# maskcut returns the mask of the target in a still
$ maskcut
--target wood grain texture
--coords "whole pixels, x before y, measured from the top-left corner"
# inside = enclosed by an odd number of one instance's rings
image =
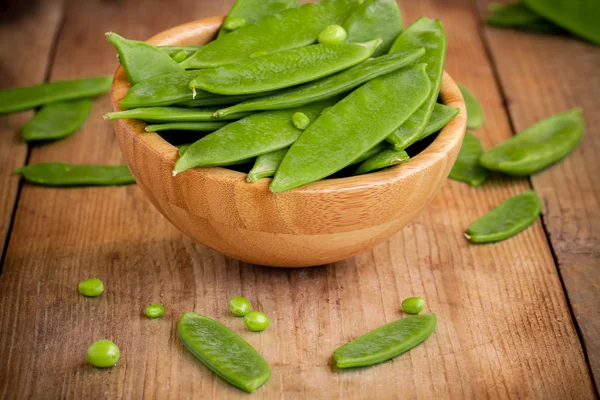
[[[287,270],[259,267],[229,259],[187,239],[153,208],[137,187],[65,189],[24,187],[0,283],[0,398],[132,398],[248,398],[245,394],[218,379],[186,352],[177,337],[176,322],[182,312],[192,310],[220,320],[247,339],[272,364],[272,379],[252,396],[259,399],[354,398],[392,399],[397,398],[595,398],[590,377],[548,244],[540,222],[510,240],[490,245],[470,246],[461,235],[470,222],[505,199],[528,188],[527,180],[493,180],[478,188],[448,180],[437,197],[404,230],[372,250],[345,261],[316,268]],[[176,24],[225,12],[232,2],[196,1],[148,1],[141,8],[138,2],[81,1],[70,4],[57,55],[56,76],[115,69],[114,52],[104,43],[103,32],[109,30],[142,39]],[[454,78],[468,86],[482,99],[488,122],[478,133],[486,148],[512,134],[478,30],[478,21],[468,0],[445,1],[421,0],[403,2],[404,20],[410,22],[420,15],[443,18],[449,41],[447,69]],[[400,301],[414,294],[425,298],[428,310],[436,312],[440,323],[431,338],[408,353],[377,367],[337,372],[329,366],[334,348],[376,327],[401,317]],[[61,143],[35,150],[35,160],[61,159],[121,162],[111,125],[98,122],[99,115],[111,107],[104,97],[83,131]],[[248,296],[255,308],[271,316],[270,328],[259,334],[248,332],[241,321],[228,315],[227,300],[236,295]],[[99,370],[85,364],[85,350],[92,341],[105,338],[114,340],[121,347],[122,359],[113,369]],[[96,275],[105,282],[106,292],[95,300],[77,295],[78,281]],[[168,311],[161,320],[148,320],[141,315],[145,305],[161,301]]]
[[[600,387],[600,117],[598,111],[600,91],[600,47],[568,35],[545,35],[485,26],[484,33],[507,100],[509,114],[516,132],[522,131],[539,120],[574,107],[582,107],[585,123],[585,133],[582,141],[573,153],[557,164],[531,177],[532,186],[544,201],[543,219],[573,311],[583,337],[597,387]],[[487,0],[478,3],[481,19],[487,17]]]

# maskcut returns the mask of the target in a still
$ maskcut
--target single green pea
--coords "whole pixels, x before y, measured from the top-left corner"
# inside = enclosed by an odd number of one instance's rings
[[[256,332],[261,331],[267,328],[270,324],[270,320],[265,314],[261,312],[254,311],[249,313],[244,316],[244,322],[249,329]]]
[[[246,24],[246,20],[244,18],[234,17],[233,18],[229,18],[224,22],[223,26],[226,30],[231,31],[237,30]]]
[[[84,280],[79,283],[78,287],[79,293],[87,297],[96,297],[100,295],[104,291],[104,287],[103,283],[100,279],[96,278],[92,278],[90,279]]]
[[[292,119],[293,125],[298,129],[303,130],[307,129],[311,122],[308,116],[305,114],[301,112],[297,112],[293,114]]]
[[[405,299],[402,303],[402,307],[405,312],[409,314],[418,314],[424,309],[425,303],[423,299],[419,297],[412,297]]]
[[[238,297],[233,297],[229,302],[229,307],[233,315],[239,317],[247,316],[246,315],[251,312],[251,304],[249,300],[244,297]]]
[[[87,351],[87,359],[89,363],[98,368],[105,368],[114,366],[118,361],[120,357],[120,350],[116,344],[109,340],[100,340],[91,344]]]
[[[165,311],[164,307],[160,304],[149,304],[151,305],[147,306],[144,312],[147,317],[152,318],[156,318],[160,317],[164,315]]]
[[[346,40],[347,36],[347,32],[342,26],[338,25],[329,25],[320,32],[318,36],[318,42],[324,44],[331,44],[342,43]]]

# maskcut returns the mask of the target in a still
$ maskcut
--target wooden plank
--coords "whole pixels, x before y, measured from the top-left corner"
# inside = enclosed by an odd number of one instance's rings
[[[175,331],[180,313],[193,310],[222,321],[243,336],[264,355],[273,368],[271,380],[253,395],[257,398],[416,398],[551,397],[593,398],[593,387],[541,223],[510,240],[493,245],[471,246],[462,238],[462,231],[474,219],[504,199],[529,187],[526,180],[495,180],[477,189],[449,180],[435,200],[412,223],[385,244],[354,258],[328,266],[297,270],[268,269],[231,260],[183,237],[160,216],[135,186],[59,190],[24,186],[0,286],[0,397],[64,398],[246,398],[245,394],[216,378],[184,351]],[[53,76],[103,73],[114,68],[114,53],[103,41],[102,32],[110,29],[128,36],[143,37],[174,24],[225,11],[232,1],[147,2],[140,8],[137,2],[104,2],[98,1],[74,2],[69,6]],[[465,85],[486,89],[482,98],[489,122],[479,133],[486,146],[512,135],[478,31],[478,25],[469,0],[441,1],[405,2],[405,21],[421,16],[443,17],[449,40],[448,71]],[[402,356],[376,367],[349,371],[334,371],[330,366],[332,350],[366,331],[403,316],[399,310],[403,297],[422,295],[440,320],[436,333],[424,344]],[[108,108],[108,99],[100,99],[82,133],[32,153],[32,161],[63,160],[93,162],[121,162],[110,125],[100,123],[99,115]],[[246,331],[241,320],[229,316],[226,301],[237,294],[247,296],[256,308],[271,316],[272,327],[259,334]],[[104,338],[112,339],[121,347],[122,359],[113,369],[99,370],[85,364],[85,350],[92,341]],[[92,275],[103,279],[107,291],[98,299],[86,299],[76,293],[77,282]],[[161,320],[148,320],[140,314],[150,302],[162,302],[168,311]]]
[[[51,51],[62,13],[62,1],[46,1],[33,9],[29,9],[26,3],[12,2],[8,4],[3,4],[0,28],[0,89],[7,89],[19,86],[39,84],[45,80],[49,62],[51,61]],[[0,171],[4,171],[0,176],[0,235],[0,254],[3,254],[19,188],[19,178],[12,175],[14,169],[23,165],[27,156],[27,144],[21,139],[21,128],[33,115],[33,111],[0,116]]]
[[[568,35],[545,35],[485,26],[484,33],[498,72],[498,76],[508,101],[508,109],[514,127],[517,133],[543,118],[574,107],[582,107],[586,126],[585,135],[579,147],[563,161],[531,177],[532,186],[544,200],[543,219],[573,311],[583,338],[597,387],[600,387],[600,268],[600,169],[600,116],[598,112],[600,89],[600,75],[597,67],[600,63],[600,48]],[[482,19],[487,16],[487,1],[479,1],[479,9]]]

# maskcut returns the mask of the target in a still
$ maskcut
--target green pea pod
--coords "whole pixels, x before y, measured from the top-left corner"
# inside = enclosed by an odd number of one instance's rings
[[[380,38],[366,43],[317,44],[258,57],[211,69],[206,69],[199,71],[195,79],[190,82],[190,88],[194,89],[199,88],[214,93],[226,95],[238,95],[260,93],[288,87],[312,81],[358,64],[370,57],[377,46],[381,43]]]
[[[509,238],[522,231],[535,222],[541,212],[542,201],[534,191],[529,190],[519,195],[514,196],[505,201],[470,225],[465,234],[466,239],[474,243],[483,243],[499,241]]]
[[[424,47],[427,51],[420,61],[427,64],[427,73],[431,83],[431,92],[426,102],[402,125],[386,139],[398,150],[403,150],[420,138],[430,118],[439,94],[443,72],[446,48],[446,40],[444,31],[440,21],[421,17],[400,35],[392,47],[390,53]]]
[[[345,368],[367,366],[377,364],[397,356],[415,347],[427,339],[434,332],[437,322],[437,316],[431,312],[425,314],[410,316],[390,323],[374,330],[350,342],[334,351],[333,355],[337,368]]]
[[[408,162],[410,158],[405,150],[386,149],[374,155],[359,165],[353,175],[359,175],[382,169]]]
[[[183,156],[183,155],[191,145],[191,143],[187,144],[184,144],[176,146],[178,150],[178,154],[180,157]]]
[[[182,69],[176,61],[172,59],[169,55],[150,44],[140,41],[126,39],[115,33],[109,32],[106,35],[108,40],[115,48],[119,56],[119,60],[124,69],[128,79],[132,85],[155,76],[182,71]]]
[[[180,173],[191,168],[203,166],[219,166],[289,147],[300,136],[303,131],[295,127],[292,123],[292,117],[295,112],[303,112],[312,120],[316,119],[324,108],[333,103],[329,101],[315,104],[297,109],[270,111],[251,115],[236,122],[232,123],[217,131],[204,137],[193,144],[179,160],[175,163],[174,174]]]
[[[50,82],[28,87],[22,87],[5,90],[0,90],[0,114],[11,113],[36,108],[45,104],[72,100],[82,98],[89,98],[110,91],[112,80],[112,76],[98,76],[98,77]]]
[[[41,185],[52,186],[87,186],[118,185],[135,183],[134,179],[126,165],[116,165],[112,166],[100,165],[82,165],[63,163],[37,163],[16,169],[13,173],[22,175],[27,181]]]
[[[300,0],[272,0],[268,1],[262,0],[236,0],[235,4],[233,5],[223,23],[223,25],[219,33],[220,36],[234,30],[237,24],[236,21],[243,18],[244,25],[247,25],[255,23],[267,15],[275,14],[287,9],[297,7]]]
[[[146,126],[145,130],[148,132],[155,132],[167,130],[189,131],[208,132],[213,132],[227,125],[229,122],[209,121],[203,122],[176,122],[160,124],[150,125]]]
[[[497,171],[516,176],[527,176],[539,171],[562,159],[575,148],[582,138],[584,131],[584,122],[581,109],[576,108],[571,110],[557,114],[541,121],[488,151],[481,156],[480,163],[487,169]]]
[[[170,53],[170,57],[176,62],[179,63],[183,61],[187,58],[187,55],[185,50],[179,50],[171,54]]]
[[[255,182],[261,179],[274,176],[281,162],[288,150],[288,147],[283,149],[279,150],[260,155],[256,159],[255,163],[253,167],[250,171],[247,176],[247,182]]]
[[[456,180],[466,182],[473,186],[479,186],[487,179],[488,171],[479,164],[479,160],[484,151],[479,139],[471,133],[467,132],[464,138],[456,161],[449,175],[450,178]]]
[[[62,138],[67,136],[78,130],[86,120],[92,108],[92,100],[88,98],[47,104],[40,109],[31,120],[24,125],[22,133],[24,140],[28,141],[43,140],[50,140]]]
[[[267,110],[291,108],[303,106],[313,102],[327,99],[351,90],[379,76],[384,75],[411,64],[421,57],[426,51],[421,49],[387,55],[371,60],[367,60],[353,67],[333,75],[270,95],[251,100],[217,111],[217,116],[224,116],[243,111]]]
[[[269,54],[300,47],[314,43],[322,29],[333,24],[341,24],[352,12],[360,2],[359,0],[324,0],[319,2],[306,4],[296,8],[291,8],[274,15],[266,16],[253,24],[246,25],[204,46],[181,64],[185,69],[210,68],[235,63],[247,58],[258,52],[265,52]]]
[[[476,129],[480,128],[483,124],[484,120],[484,115],[483,110],[481,105],[477,99],[470,90],[463,86],[459,84],[457,84],[464,98],[467,112],[467,127],[472,129]]]
[[[418,64],[371,80],[351,93],[320,116],[300,137],[292,146],[283,160],[270,186],[272,192],[279,193],[322,179],[349,165],[367,151],[382,141],[420,107],[430,94],[431,86],[424,64]]]
[[[517,28],[540,32],[552,32],[560,30],[558,26],[544,18],[529,8],[521,1],[517,1],[513,3],[490,3],[489,8],[492,13],[486,20],[488,24],[500,27],[506,27]]]
[[[433,111],[428,123],[423,132],[419,140],[421,140],[436,132],[437,132],[447,125],[452,119],[457,116],[460,110],[458,108],[454,107],[447,106],[442,104],[436,103],[434,107]]]
[[[227,382],[247,392],[252,392],[268,380],[270,376],[270,368],[268,364],[260,354],[242,338],[229,328],[216,321],[193,312],[185,312],[180,318],[177,326],[179,336],[188,351],[214,373]]]
[[[186,57],[188,57],[198,51],[202,46],[200,45],[186,45],[184,46],[157,46],[158,49],[164,52],[170,56],[174,53],[182,50],[186,53]]]
[[[139,119],[148,122],[190,122],[213,121],[218,120],[214,116],[214,110],[198,109],[178,107],[147,107],[145,108],[139,108],[116,112],[110,112],[104,115],[104,119],[110,120],[121,119]],[[250,113],[237,113],[221,118],[221,120],[232,120],[242,118]]]
[[[402,19],[396,0],[367,0],[354,11],[346,21],[342,25],[348,34],[347,42],[363,42],[379,38],[383,40],[382,44],[374,52],[373,57],[377,57],[388,52],[394,42],[402,30]]]
[[[358,158],[352,162],[352,164],[356,164],[361,163],[369,159],[379,153],[389,148],[388,147],[384,142],[380,143],[368,150],[364,153]]]

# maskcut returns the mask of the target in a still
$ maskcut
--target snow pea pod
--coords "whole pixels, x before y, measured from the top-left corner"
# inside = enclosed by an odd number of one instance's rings
[[[176,146],[178,150],[178,155],[181,157],[187,150],[191,145],[193,143],[188,143],[190,144],[184,144]]]
[[[386,149],[374,155],[359,165],[353,175],[359,175],[386,168],[403,163],[408,162],[410,158],[405,150]]]
[[[437,316],[431,312],[425,314],[410,316],[390,323],[374,330],[350,342],[334,351],[333,356],[338,368],[343,368],[367,366],[383,362],[399,355],[413,348],[427,339],[434,332],[437,322]]]
[[[541,212],[541,199],[534,191],[530,190],[519,195],[513,196],[471,224],[465,233],[465,237],[470,241],[474,243],[483,243],[499,241],[509,238],[522,231],[535,222]]]
[[[105,185],[120,185],[124,184],[135,183],[134,179],[126,165],[82,165],[63,163],[37,163],[16,169],[13,173],[22,175],[27,181],[41,185],[52,186],[82,186]]]
[[[419,139],[421,140],[436,132],[437,132],[447,125],[452,119],[457,116],[460,110],[458,108],[454,107],[447,106],[442,104],[436,103],[433,109],[433,111],[428,123]]]
[[[489,8],[492,13],[486,20],[488,24],[500,27],[511,27],[540,32],[551,32],[561,30],[558,26],[544,18],[529,8],[521,1],[507,4],[503,3],[490,3]]]
[[[187,54],[186,54],[185,50],[179,50],[171,54],[170,53],[170,57],[176,62],[179,63],[183,61],[187,58]]]
[[[193,312],[186,312],[180,317],[177,327],[179,336],[188,351],[214,373],[227,382],[247,392],[252,392],[267,381],[270,376],[270,367],[264,359],[255,349],[236,333],[219,322]]]
[[[240,28],[238,20],[242,19],[245,25],[253,24],[268,15],[272,15],[287,9],[297,7],[300,0],[272,0],[268,1],[262,0],[236,0],[235,4],[233,5],[224,21],[218,36]]]
[[[480,159],[480,163],[487,169],[497,171],[516,176],[526,176],[539,171],[560,160],[573,150],[582,138],[584,130],[584,123],[581,109],[576,108],[571,110],[557,114],[539,122],[483,154]]]
[[[116,112],[110,112],[104,115],[104,119],[110,120],[121,119],[139,119],[148,122],[190,122],[213,121],[218,120],[214,116],[214,110],[186,108],[180,107],[145,107]],[[221,118],[221,120],[232,120],[241,118],[248,115],[248,113],[237,113]]]
[[[199,88],[214,93],[226,95],[238,95],[258,93],[289,87],[318,79],[356,65],[370,57],[377,46],[381,43],[380,38],[372,41],[363,43],[319,44],[293,49],[246,60],[210,69],[198,70],[198,75],[188,85],[193,89]]]
[[[413,63],[424,54],[426,50],[422,49],[400,52],[365,61],[351,68],[330,76],[273,94],[256,99],[243,102],[239,104],[217,111],[219,117],[243,111],[268,110],[298,107],[335,96],[353,89],[379,76],[389,73]]]
[[[45,104],[92,97],[100,94],[107,93],[110,89],[112,81],[112,76],[99,76],[97,77],[71,80],[57,81],[26,87],[22,87],[5,90],[0,90],[0,114],[11,113],[36,108]]]
[[[167,130],[191,131],[208,132],[213,132],[227,125],[229,122],[209,121],[203,121],[199,122],[176,122],[159,124],[149,125],[144,129],[148,132],[155,132]]]
[[[403,123],[427,98],[431,90],[431,85],[426,72],[424,64],[418,64],[371,80],[333,106],[308,127],[290,149],[283,160],[270,186],[271,192],[278,193],[322,179],[349,165],[367,151],[385,139],[395,128]]]
[[[388,52],[396,39],[402,30],[402,19],[396,0],[367,0],[354,11],[342,25],[348,35],[347,42],[362,42],[379,38],[383,40],[383,44],[375,50],[373,57],[377,57]]]
[[[109,32],[106,35],[108,40],[115,48],[119,56],[119,60],[124,69],[130,83],[133,85],[144,80],[163,74],[178,72],[183,70],[178,63],[167,54],[156,47],[150,44],[140,41],[126,39],[115,33]]]
[[[419,61],[427,64],[427,71],[431,84],[431,93],[426,102],[401,126],[386,139],[398,150],[404,149],[420,138],[430,118],[434,107],[437,101],[442,78],[446,48],[446,40],[441,21],[421,17],[402,33],[391,48],[390,53],[403,50],[404,51],[422,47],[426,48],[426,53]]]
[[[463,86],[459,84],[457,84],[464,98],[467,112],[467,127],[472,129],[476,129],[480,128],[483,124],[484,120],[484,115],[483,110],[481,105],[477,99],[470,90]]]
[[[456,161],[449,175],[450,178],[456,180],[466,182],[473,186],[479,186],[487,179],[488,171],[479,164],[479,160],[484,151],[479,139],[471,133],[467,132],[464,138]]]
[[[253,167],[250,171],[247,176],[247,182],[255,182],[261,179],[274,176],[280,164],[288,150],[288,147],[283,149],[279,150],[260,155],[256,159],[255,163]]]
[[[306,4],[296,8],[290,8],[274,15],[266,16],[253,24],[246,25],[228,34],[224,35],[204,46],[181,64],[185,69],[210,68],[233,63],[243,60],[258,52],[272,53],[305,46],[315,42],[319,33],[328,25],[341,24],[351,13],[360,2],[359,0],[324,0],[319,2]]]
[[[202,46],[200,45],[186,45],[184,46],[157,46],[158,49],[162,51],[171,56],[174,53],[183,50],[186,54],[187,58],[188,57],[198,51]]]
[[[47,104],[40,109],[31,120],[24,125],[22,133],[23,137],[26,141],[59,139],[67,136],[78,130],[86,120],[92,108],[92,100],[88,98],[74,100]]]

